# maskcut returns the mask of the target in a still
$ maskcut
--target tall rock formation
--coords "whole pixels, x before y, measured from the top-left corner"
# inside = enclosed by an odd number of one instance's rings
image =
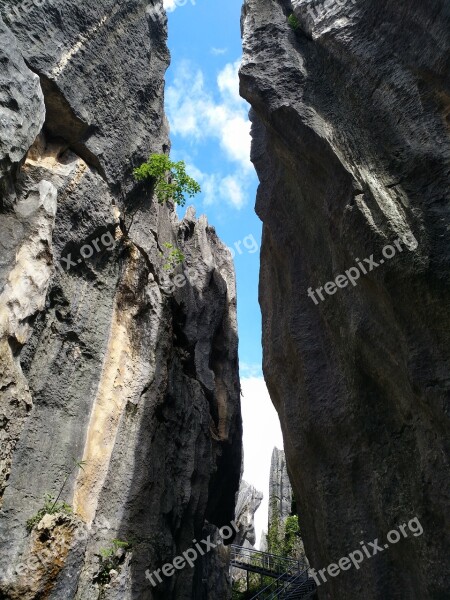
[[[272,454],[269,481],[268,533],[262,541],[262,549],[276,554],[287,555],[291,558],[295,558],[304,564],[308,564],[301,533],[301,518],[299,523],[298,509],[294,496],[287,469],[286,457],[284,451],[275,447]],[[295,520],[287,522],[290,517]]]
[[[236,522],[238,530],[234,543],[245,548],[255,549],[256,539],[255,522],[254,517],[262,502],[263,498],[263,494],[247,482],[242,480],[237,498],[236,507]],[[231,568],[231,574],[233,585],[233,592],[245,592],[247,588],[247,571],[236,568]]]
[[[191,209],[180,222],[171,204],[157,204],[150,184],[135,184],[131,171],[151,154],[169,151],[168,131],[163,106],[164,75],[169,61],[165,18],[155,18],[157,1],[100,2],[51,0],[15,5],[0,1],[0,42],[0,290],[0,597],[6,599],[184,599],[228,596],[228,590],[207,587],[216,579],[211,572],[212,554],[198,559],[193,568],[183,568],[154,588],[144,575],[164,564],[233,519],[241,465],[241,426],[238,371],[235,280],[231,257],[203,216],[198,221]],[[73,508],[40,518],[45,495],[61,493],[61,499]],[[176,268],[168,260],[165,242],[181,249],[186,260]]]
[[[236,503],[236,524],[238,525],[239,531],[234,542],[238,545],[248,547],[254,547],[256,543],[256,537],[254,517],[263,500],[263,494],[253,486],[242,479]]]
[[[291,481],[302,513],[301,528],[311,566],[321,569],[360,548],[360,542],[378,539],[383,545],[377,555],[327,581],[319,589],[319,597],[342,600],[369,599],[444,600],[450,591],[449,517],[450,273],[450,245],[448,180],[450,159],[449,122],[450,97],[449,56],[450,4],[445,0],[391,2],[387,0],[316,1],[308,0],[246,0],[242,17],[244,57],[241,73],[241,93],[252,105],[253,160],[260,178],[256,209],[263,222],[260,287],[263,322],[264,371],[270,394],[280,417]],[[387,533],[417,516],[424,530],[409,524],[399,543],[387,543]]]
[[[269,499],[268,518],[270,524],[276,518],[283,523],[290,516],[292,511],[293,493],[287,470],[285,452],[275,447],[272,454],[269,481]]]

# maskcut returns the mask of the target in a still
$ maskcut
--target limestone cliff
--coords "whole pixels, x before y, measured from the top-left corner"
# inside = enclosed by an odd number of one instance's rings
[[[236,520],[239,530],[235,540],[235,544],[247,547],[254,547],[256,542],[255,522],[254,517],[262,502],[263,498],[263,494],[250,484],[243,480],[241,483],[236,504]]]
[[[191,209],[180,222],[171,204],[159,205],[150,184],[135,184],[131,171],[151,154],[169,151],[168,130],[164,113],[164,76],[169,60],[165,17],[155,18],[152,2],[67,2],[63,0],[17,4],[13,10],[2,0],[0,26],[0,319],[0,597],[7,599],[184,599],[228,596],[228,590],[207,587],[219,578],[212,575],[210,555],[152,587],[145,576],[191,546],[233,519],[241,465],[241,426],[238,373],[235,278],[231,257],[203,216],[198,221]],[[74,510],[48,515],[26,528],[27,521],[38,515],[47,493],[54,496],[58,496]],[[183,265],[171,265],[164,243],[179,248],[185,257]]]
[[[276,517],[280,522],[284,523],[288,516],[290,516],[292,511],[293,496],[292,487],[289,480],[286,463],[286,459],[284,451],[275,447],[272,454],[269,481],[269,497],[268,518],[270,524]]]
[[[236,545],[248,548],[255,549],[256,538],[255,523],[254,517],[256,512],[259,508],[263,499],[263,494],[247,482],[242,480],[237,498],[236,507],[236,523],[238,527],[238,532],[234,541]],[[247,587],[247,571],[233,567],[231,570],[231,576],[233,584],[233,592],[244,592]]]
[[[299,524],[299,516],[301,512],[295,500],[287,469],[286,457],[284,451],[275,447],[272,454],[269,481],[268,534],[262,534],[266,537],[262,542],[262,548],[274,554],[289,555],[290,558],[295,558],[307,566],[308,563],[301,534],[301,519]],[[288,523],[289,517],[295,520]]]
[[[450,4],[445,0],[391,2],[387,0],[316,1],[310,0],[246,0],[242,17],[244,57],[241,73],[241,94],[252,104],[253,140],[252,158],[261,180],[255,209],[264,223],[259,294],[263,317],[264,375],[282,424],[289,473],[301,512],[301,527],[309,562],[319,570],[360,548],[360,541],[385,540],[389,531],[418,516],[424,532],[385,547],[358,569],[343,571],[318,589],[320,599],[348,600],[356,598],[418,600],[447,598],[450,587],[449,514],[450,277],[448,180],[450,159],[449,122],[450,97],[449,56]]]

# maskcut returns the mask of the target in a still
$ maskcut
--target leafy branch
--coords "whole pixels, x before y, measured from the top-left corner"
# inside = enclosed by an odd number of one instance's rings
[[[94,580],[95,581],[103,585],[109,583],[111,576],[111,571],[119,568],[124,559],[125,554],[131,549],[132,543],[118,539],[113,539],[110,546],[99,549],[100,565],[100,569]]]
[[[71,506],[64,502],[58,504],[55,500],[54,496],[50,494],[46,494],[44,498],[44,505],[34,516],[27,520],[26,525],[27,532],[31,533],[32,529],[41,521],[44,516],[48,514],[50,515],[59,513],[70,514],[73,512]]]
[[[173,244],[167,242],[162,245],[170,251],[167,257],[167,262],[163,265],[164,270],[168,271],[172,271],[177,266],[185,261],[185,255],[178,249],[173,246]]]
[[[187,174],[186,169],[185,161],[174,162],[170,160],[170,157],[164,154],[152,154],[147,161],[133,170],[134,177],[138,181],[149,180],[154,180],[155,184],[155,193],[160,204],[163,204],[170,200],[179,205],[184,207],[186,200],[185,196],[192,197],[201,192],[201,188],[199,184]]]

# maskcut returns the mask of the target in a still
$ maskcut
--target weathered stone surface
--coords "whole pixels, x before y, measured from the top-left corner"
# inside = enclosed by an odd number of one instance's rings
[[[269,509],[268,513],[269,523],[275,518],[284,523],[287,518],[292,512],[292,508],[293,494],[287,470],[285,452],[275,447],[272,454],[269,481]]]
[[[96,599],[185,599],[209,597],[229,599],[226,549],[182,570],[153,589],[144,574],[164,564],[233,519],[241,466],[241,428],[234,268],[230,255],[204,217],[196,218],[192,209],[179,221],[171,204],[161,206],[153,199],[151,185],[135,184],[130,171],[152,152],[164,152],[170,147],[163,105],[163,80],[168,61],[165,20],[153,21],[146,13],[149,2],[99,3],[51,1],[6,17],[18,50],[14,59],[22,70],[15,79],[11,69],[1,76],[10,96],[17,87],[29,101],[19,102],[20,116],[10,125],[28,134],[17,134],[21,152],[4,163],[8,185],[1,193],[0,330],[0,500],[0,594],[2,598]],[[74,521],[50,520],[27,535],[26,521],[40,510],[47,492],[55,496],[62,490],[61,498],[74,508]],[[98,576],[104,567],[99,550],[110,548],[114,538],[131,543],[105,580]],[[181,249],[186,261],[167,273],[166,241]],[[39,74],[46,108],[45,123],[42,127],[37,80],[19,60],[20,52],[32,70]],[[47,563],[39,558],[49,539],[54,541]],[[54,551],[60,538],[67,542],[61,552]],[[33,101],[37,108],[34,122],[29,115]]]
[[[320,598],[443,599],[449,594],[449,422],[450,274],[448,181],[450,146],[448,134],[450,5],[444,0],[393,3],[386,0],[356,0],[344,3],[270,0],[246,0],[243,15],[244,60],[241,72],[241,92],[253,106],[253,159],[261,181],[256,209],[264,224],[259,293],[263,316],[264,373],[282,424],[287,460],[298,508],[307,553],[313,567],[322,568],[361,547],[359,541],[385,540],[388,531],[418,516],[425,533],[409,536],[353,569],[332,578],[318,590]],[[385,246],[405,237],[407,241],[393,259],[369,272],[356,282],[314,301],[307,295],[373,254],[377,263]],[[295,34],[286,21],[293,7],[300,25]]]
[[[287,469],[286,458],[284,451],[275,447],[272,454],[269,481],[269,499],[268,522],[268,530],[274,535],[274,525],[276,528],[279,545],[282,547],[286,532],[286,524],[288,517],[297,515],[298,508],[294,496]],[[306,565],[308,564],[300,529],[300,534],[295,537],[295,542],[289,556],[297,559]],[[268,543],[267,534],[263,533],[266,537],[263,541],[261,549],[268,551],[273,550],[268,548]]]
[[[51,135],[66,140],[88,162],[102,172],[111,184],[127,189],[132,168],[141,162],[143,154],[167,144],[165,115],[161,108],[164,80],[155,74],[166,68],[170,57],[165,42],[166,30],[165,17],[155,21],[148,14],[149,8],[159,4],[158,0],[133,0],[123,3],[107,0],[94,4],[87,2],[70,3],[63,0],[48,0],[40,7],[31,2],[20,5],[17,11],[10,10],[11,2],[0,0],[0,8],[5,21],[18,40],[24,56],[30,68],[40,76],[47,110],[46,127]]]
[[[255,549],[256,537],[254,517],[263,500],[263,496],[262,492],[257,491],[255,487],[242,480],[240,486],[236,504],[236,516],[235,520],[238,530],[234,543],[245,548]],[[233,589],[244,592],[247,587],[247,573],[245,570],[232,567],[231,573],[233,584]]]
[[[0,438],[2,442],[0,452],[0,504],[6,479],[9,477],[11,458],[24,420],[31,409],[32,401],[28,385],[17,360],[17,352],[27,341],[31,331],[30,322],[44,307],[52,272],[52,235],[55,219],[57,191],[50,181],[43,180],[38,184],[31,186],[26,195],[19,198],[15,204],[13,213],[4,215],[0,222],[0,234],[4,232],[5,245],[13,247],[16,256],[6,253],[6,263],[1,270],[2,280],[2,289],[0,295],[0,391],[2,395]],[[15,232],[21,232],[15,244]],[[11,269],[7,270],[9,264]]]
[[[0,73],[0,192],[5,195],[9,185],[4,180],[10,169],[21,161],[43,126],[45,114],[44,100],[38,77],[26,65],[15,38],[3,21],[0,14],[0,59],[2,67]],[[4,246],[3,235],[0,244]]]
[[[257,491],[255,487],[242,480],[239,491],[236,506],[236,522],[239,527],[239,532],[234,542],[238,545],[248,547],[254,547],[256,542],[256,538],[254,518],[256,512],[262,503],[263,497],[262,492]]]

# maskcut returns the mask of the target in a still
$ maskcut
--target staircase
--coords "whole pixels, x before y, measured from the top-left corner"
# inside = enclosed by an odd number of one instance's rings
[[[311,578],[309,578],[307,571],[293,576],[288,580],[283,582],[279,580],[274,581],[274,582],[254,595],[251,600],[305,600],[314,596],[316,592],[316,586],[315,581]]]
[[[288,558],[282,557],[248,548],[231,545],[231,566],[273,578],[273,582],[254,595],[251,600],[305,600],[314,596],[316,592],[316,583],[308,574],[308,565],[300,561]]]

